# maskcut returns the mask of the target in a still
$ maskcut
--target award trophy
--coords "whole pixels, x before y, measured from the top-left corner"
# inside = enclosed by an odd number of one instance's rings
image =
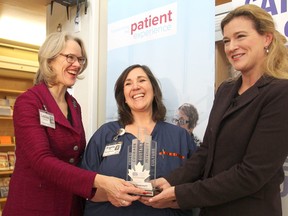
[[[147,192],[146,196],[154,196],[156,190],[150,181],[156,179],[156,170],[157,148],[157,142],[153,141],[151,136],[147,135],[145,129],[141,128],[140,127],[139,132],[138,140],[137,138],[133,140],[131,146],[128,147],[127,170],[127,180],[129,181],[137,187],[143,189]]]

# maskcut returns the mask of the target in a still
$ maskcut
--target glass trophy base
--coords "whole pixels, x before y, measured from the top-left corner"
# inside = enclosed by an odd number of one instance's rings
[[[151,197],[156,195],[160,193],[161,191],[160,189],[153,187],[151,183],[149,182],[140,182],[130,181],[130,183],[131,183],[136,187],[142,189],[146,191],[146,194],[142,194],[139,196],[146,196]],[[135,195],[137,195],[136,193]]]

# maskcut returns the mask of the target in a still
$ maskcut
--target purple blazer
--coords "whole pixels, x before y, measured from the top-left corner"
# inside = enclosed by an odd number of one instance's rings
[[[86,145],[84,129],[82,124],[81,113],[81,108],[75,99],[67,92],[65,96],[71,113],[72,124],[65,118],[51,94],[46,85],[43,83],[33,87],[18,97],[15,104],[13,117],[14,123],[16,142],[16,160],[15,169],[11,178],[8,197],[4,208],[3,215],[9,216],[13,215],[30,216],[38,215],[45,216],[60,216],[81,215],[81,204],[80,200],[76,195],[86,198],[91,197],[93,183],[96,173],[78,168],[77,165],[82,155]],[[39,110],[44,110],[45,106],[47,111],[54,114],[56,129],[40,125]]]

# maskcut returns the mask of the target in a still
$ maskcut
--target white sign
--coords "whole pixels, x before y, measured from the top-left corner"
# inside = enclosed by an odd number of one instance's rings
[[[168,5],[145,12],[110,24],[108,26],[108,50],[110,50],[147,41],[165,37],[176,34],[177,30],[177,3],[173,3]]]

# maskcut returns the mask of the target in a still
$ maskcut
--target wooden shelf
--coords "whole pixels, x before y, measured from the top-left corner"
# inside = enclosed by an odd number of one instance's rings
[[[4,144],[6,143],[2,144],[1,142],[0,147],[0,148],[3,147],[15,147],[15,144]]]
[[[5,175],[11,175],[13,172],[13,170],[0,170],[0,176]]]
[[[0,60],[0,67],[6,69],[35,73],[37,71],[38,67],[38,54],[39,46],[35,46],[7,40],[0,38],[0,53],[1,51]]]
[[[6,197],[2,197],[1,199],[0,197],[0,203],[4,203],[8,200],[7,199]]]
[[[0,92],[6,93],[19,94],[23,93],[25,91],[20,90],[10,89],[1,89],[0,87]]]
[[[12,120],[13,118],[13,116],[0,116],[0,121],[1,119],[4,120]]]

